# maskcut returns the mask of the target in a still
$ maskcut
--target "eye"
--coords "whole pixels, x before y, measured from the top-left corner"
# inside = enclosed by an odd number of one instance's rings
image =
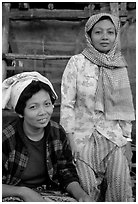
[[[101,34],[101,31],[97,30],[96,32],[95,30],[95,34]]]
[[[52,105],[53,104],[49,101],[50,102],[45,102],[45,106],[48,107]]]
[[[32,105],[28,108],[32,110],[33,110],[37,108],[37,106],[36,105]]]
[[[113,35],[116,33],[113,31],[108,31],[108,34]]]

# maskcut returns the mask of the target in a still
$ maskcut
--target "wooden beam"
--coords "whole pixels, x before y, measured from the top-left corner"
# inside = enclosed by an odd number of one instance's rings
[[[5,53],[5,55],[3,55],[3,59],[4,58],[12,60],[19,59],[35,60],[51,60],[64,59],[62,60],[67,59],[68,59],[72,56],[70,55],[39,55],[35,54],[37,55],[31,54],[21,54],[9,53]]]
[[[82,10],[58,10],[38,9],[32,9],[24,10],[12,9],[9,16],[10,20],[16,21],[19,20],[53,20],[70,21],[76,21],[87,20],[91,15],[99,13],[96,11],[98,10],[93,10],[94,8],[90,6]],[[120,10],[119,9],[118,3],[114,2],[115,3],[110,3],[110,10],[113,15],[120,16],[120,17],[126,15],[126,11],[124,14],[124,11]],[[100,9],[103,13],[107,9],[109,8],[105,7],[104,7]]]
[[[12,9],[10,12],[10,16],[9,16],[11,20],[26,20],[37,19],[54,20],[78,20],[85,19],[89,18],[89,12],[85,12],[84,10],[57,10],[39,9],[31,9],[23,11],[15,9]]]
[[[18,66],[14,65],[16,66],[7,66],[7,70],[9,71],[13,71],[18,70],[19,71],[23,70],[24,71],[28,71],[28,67],[22,66],[24,67]],[[45,72],[49,73],[57,72],[57,69],[52,69],[48,67],[39,67],[39,66],[35,68],[35,71],[41,71],[39,72],[43,71],[47,71]]]

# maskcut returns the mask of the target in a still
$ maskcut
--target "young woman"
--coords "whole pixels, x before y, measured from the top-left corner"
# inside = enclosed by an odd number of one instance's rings
[[[78,177],[72,158],[72,154],[65,132],[62,127],[55,122],[50,120],[53,112],[54,103],[57,97],[52,85],[49,80],[37,72],[25,72],[6,79],[3,83],[3,93],[2,97],[3,103],[3,108],[14,109],[19,116],[18,120],[13,121],[8,126],[3,129],[3,134],[2,149],[3,153],[2,158],[3,164],[2,179],[3,177],[2,195],[3,197],[12,196],[18,197],[27,202],[53,202],[45,196],[42,197],[35,189],[42,185],[46,185],[46,189],[59,190],[70,193],[76,200],[87,201],[93,201],[80,186]]]
[[[101,13],[96,15],[91,16],[87,22],[85,28],[85,35],[87,43],[86,47],[81,53],[71,57],[64,71],[62,79],[61,92],[62,99],[61,104],[61,115],[60,122],[67,134],[76,160],[76,165],[81,182],[81,184],[87,193],[97,201],[103,200],[109,202],[133,201],[129,167],[129,163],[131,160],[131,151],[129,150],[131,138],[131,120],[135,119],[132,97],[127,71],[127,64],[124,58],[121,54],[120,39],[120,24],[118,18],[110,14],[105,13]]]

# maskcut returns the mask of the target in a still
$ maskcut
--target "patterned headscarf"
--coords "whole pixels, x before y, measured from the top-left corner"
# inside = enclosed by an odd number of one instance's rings
[[[106,13],[102,13],[95,15],[91,16],[88,20],[85,27],[85,34],[87,45],[85,49],[82,52],[83,55],[100,68],[100,72],[98,81],[98,85],[95,98],[95,110],[98,110],[104,112],[106,119],[111,120],[135,120],[135,116],[134,111],[132,95],[127,71],[127,64],[124,58],[121,54],[120,37],[120,23],[119,18],[110,14]],[[102,53],[95,49],[93,45],[90,37],[88,33],[93,27],[101,18],[106,16],[111,19],[114,25],[116,32],[116,38],[112,48],[107,54]]]
[[[34,71],[35,72],[25,72],[18,74],[15,75],[4,80],[2,84],[2,107],[3,109],[7,108],[8,109],[14,109],[14,111],[17,104],[19,98],[24,89],[34,80],[35,81],[40,81],[48,85],[50,88],[52,92],[52,97],[55,101],[57,99],[57,95],[51,83],[47,78],[43,76],[39,73]]]

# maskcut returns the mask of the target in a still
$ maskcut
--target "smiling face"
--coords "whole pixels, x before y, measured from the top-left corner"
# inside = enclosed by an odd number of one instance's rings
[[[40,129],[44,128],[48,123],[50,120],[51,116],[53,112],[53,106],[50,97],[49,93],[47,92],[43,89],[40,90],[40,91],[35,94],[26,102],[26,106],[24,110],[24,127],[31,130]]]
[[[91,35],[90,35],[92,42],[92,44],[99,52],[106,53],[110,51],[115,41],[116,35],[115,28],[112,22],[108,19],[103,19],[105,20],[102,20],[96,23],[93,28],[91,32]]]

